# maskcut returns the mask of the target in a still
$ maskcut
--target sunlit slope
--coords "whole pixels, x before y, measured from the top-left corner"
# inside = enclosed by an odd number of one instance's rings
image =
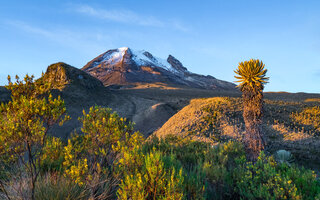
[[[265,100],[264,124],[263,125],[267,143],[267,150],[271,152],[281,149],[285,149],[291,151],[298,159],[315,161],[320,159],[320,140],[319,125],[316,120],[311,119],[320,119],[320,111],[319,107],[320,103],[316,101],[294,102],[275,101]],[[244,124],[242,116],[242,103],[240,98],[215,97],[217,98],[197,99],[191,100],[190,104],[185,107],[172,117],[158,130],[153,134],[160,137],[171,134],[192,138],[196,140],[206,141],[215,143],[232,139],[241,141],[241,137],[244,133]]]

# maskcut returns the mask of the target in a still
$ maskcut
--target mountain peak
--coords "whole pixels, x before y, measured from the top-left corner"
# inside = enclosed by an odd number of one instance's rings
[[[181,62],[171,55],[169,55],[167,59],[167,61],[170,65],[171,64],[172,67],[178,71],[182,72],[186,72],[188,71],[186,67],[183,66]]]
[[[197,88],[210,89],[235,89],[235,84],[218,80],[211,76],[205,76],[196,74],[188,71],[178,59],[171,55],[166,59],[159,58],[144,50],[137,50],[126,47],[123,47],[109,50],[95,58],[84,66],[82,70],[88,73],[102,81],[104,85],[133,85],[137,83],[152,83],[161,82],[161,83],[178,85]]]

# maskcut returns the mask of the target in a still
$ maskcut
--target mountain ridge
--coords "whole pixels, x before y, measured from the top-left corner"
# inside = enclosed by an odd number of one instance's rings
[[[91,60],[81,69],[102,81],[105,86],[114,85],[132,85],[135,83],[154,83],[159,82],[181,86],[185,86],[193,88],[208,89],[235,90],[235,84],[225,81],[217,79],[209,75],[206,76],[190,72],[178,59],[171,55],[170,54],[166,60],[154,56],[149,52],[144,50],[138,51],[125,46],[117,49],[111,49]]]

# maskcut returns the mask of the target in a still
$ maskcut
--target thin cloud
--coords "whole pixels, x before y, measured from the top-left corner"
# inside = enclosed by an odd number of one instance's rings
[[[152,16],[143,16],[129,10],[110,10],[100,9],[94,8],[88,5],[76,5],[75,7],[75,11],[82,14],[105,20],[122,23],[131,24],[142,26],[157,27],[162,28],[167,27],[186,32],[190,29],[188,28],[180,22],[176,20],[168,21],[160,20]]]
[[[320,70],[316,71],[314,75],[318,78],[320,78]]]
[[[118,22],[125,23],[132,23],[144,26],[148,26],[163,27],[164,25],[163,21],[158,20],[153,17],[148,17],[140,16],[131,11],[125,10],[108,10],[98,9],[91,7],[87,5],[78,5],[80,6],[76,6],[75,11],[84,14],[102,19]]]
[[[54,37],[54,34],[51,32],[44,29],[42,29],[38,27],[32,26],[21,21],[7,20],[5,23],[8,25],[12,26],[21,30],[35,34],[50,38]]]
[[[190,28],[180,22],[176,20],[172,20],[170,24],[172,25],[174,29],[179,30],[185,32],[191,31],[190,30]]]
[[[39,36],[58,43],[60,45],[66,46],[77,49],[98,49],[102,50],[105,48],[101,44],[102,40],[105,42],[112,37],[104,34],[102,38],[101,34],[97,33],[95,34],[69,30],[65,29],[56,28],[48,29],[34,25],[32,25],[22,21],[8,20],[4,22],[7,25],[34,36]]]

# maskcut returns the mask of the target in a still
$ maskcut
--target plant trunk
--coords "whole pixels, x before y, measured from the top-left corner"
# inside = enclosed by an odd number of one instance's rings
[[[243,115],[245,123],[246,134],[244,136],[244,142],[246,150],[248,160],[254,162],[256,161],[261,151],[264,150],[265,144],[264,138],[262,130],[262,126],[263,104],[263,96],[262,91],[252,90],[248,90],[243,92],[243,104],[244,108],[243,111]]]

